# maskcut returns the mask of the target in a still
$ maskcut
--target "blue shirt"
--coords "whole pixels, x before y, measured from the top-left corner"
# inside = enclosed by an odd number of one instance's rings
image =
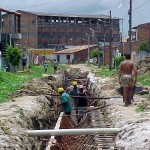
[[[61,103],[65,103],[62,105],[63,110],[65,113],[73,111],[72,110],[71,102],[69,94],[65,93],[64,92],[61,96]]]

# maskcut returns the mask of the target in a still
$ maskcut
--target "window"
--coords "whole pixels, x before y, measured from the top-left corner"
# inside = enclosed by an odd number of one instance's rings
[[[70,59],[70,55],[66,55],[66,58],[67,60]]]

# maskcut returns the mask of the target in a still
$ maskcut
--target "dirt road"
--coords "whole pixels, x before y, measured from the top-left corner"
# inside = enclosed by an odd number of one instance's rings
[[[149,150],[150,148],[150,135],[149,137],[150,131],[150,99],[148,98],[144,95],[137,95],[137,93],[134,97],[134,101],[133,104],[127,107],[124,107],[123,99],[121,98],[112,98],[105,101],[109,104],[111,104],[111,106],[108,110],[110,114],[110,117],[113,118],[113,122],[115,122],[113,126],[116,127],[120,127],[122,130],[119,135],[117,139],[117,142],[118,146],[123,146],[127,150],[136,150],[134,149],[143,150]],[[115,96],[119,96],[116,90],[119,85],[117,82],[117,77],[113,76],[108,78],[94,77],[93,77],[96,83],[94,84],[95,92],[99,93],[103,96],[108,97]],[[92,67],[90,67],[85,64],[80,64],[78,65],[70,65],[71,68],[79,68],[84,71],[91,71],[95,72],[98,68]],[[144,108],[144,110],[145,111],[137,113],[135,110],[139,107],[140,109]]]

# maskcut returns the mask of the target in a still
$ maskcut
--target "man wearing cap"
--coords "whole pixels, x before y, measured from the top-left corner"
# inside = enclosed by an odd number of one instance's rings
[[[78,88],[79,89],[78,94],[79,98],[78,99],[78,124],[80,122],[83,117],[84,114],[86,110],[86,108],[88,105],[87,99],[87,95],[85,91],[84,92],[84,88],[83,85],[79,85]]]
[[[73,88],[69,93],[72,97],[75,96],[77,96],[78,90],[77,83],[78,82],[74,81],[72,83]],[[76,113],[77,119],[78,117],[78,98],[74,97],[73,99],[74,103],[74,105]]]
[[[58,93],[60,94],[61,98],[60,97],[61,101],[61,104],[59,104],[58,107],[61,105],[62,105],[62,108],[66,115],[71,115],[72,108],[71,103],[70,97],[68,93],[67,95],[66,91],[65,93],[64,90],[61,86],[59,89],[58,87]]]

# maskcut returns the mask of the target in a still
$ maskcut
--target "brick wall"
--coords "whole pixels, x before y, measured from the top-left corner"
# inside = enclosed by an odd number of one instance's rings
[[[140,42],[142,42],[149,41],[150,35],[150,23],[145,23],[147,24],[142,24],[137,27],[136,30],[137,37],[138,41],[132,41],[132,48],[131,53],[136,52],[137,52],[138,48],[139,41]],[[104,63],[105,65],[109,65],[110,60],[109,57],[110,59],[109,55],[110,49],[109,51],[109,46],[107,46],[106,48],[105,46],[104,54],[105,58],[104,59]],[[129,44],[130,43],[126,42],[124,44],[124,49],[123,53],[125,54],[129,53]],[[122,46],[120,45],[115,48],[118,48],[120,50],[122,50]],[[112,47],[112,55],[113,53],[115,50],[116,49]]]
[[[148,40],[150,36],[150,23],[146,23],[146,24],[139,25],[137,29],[138,35],[138,40]]]

